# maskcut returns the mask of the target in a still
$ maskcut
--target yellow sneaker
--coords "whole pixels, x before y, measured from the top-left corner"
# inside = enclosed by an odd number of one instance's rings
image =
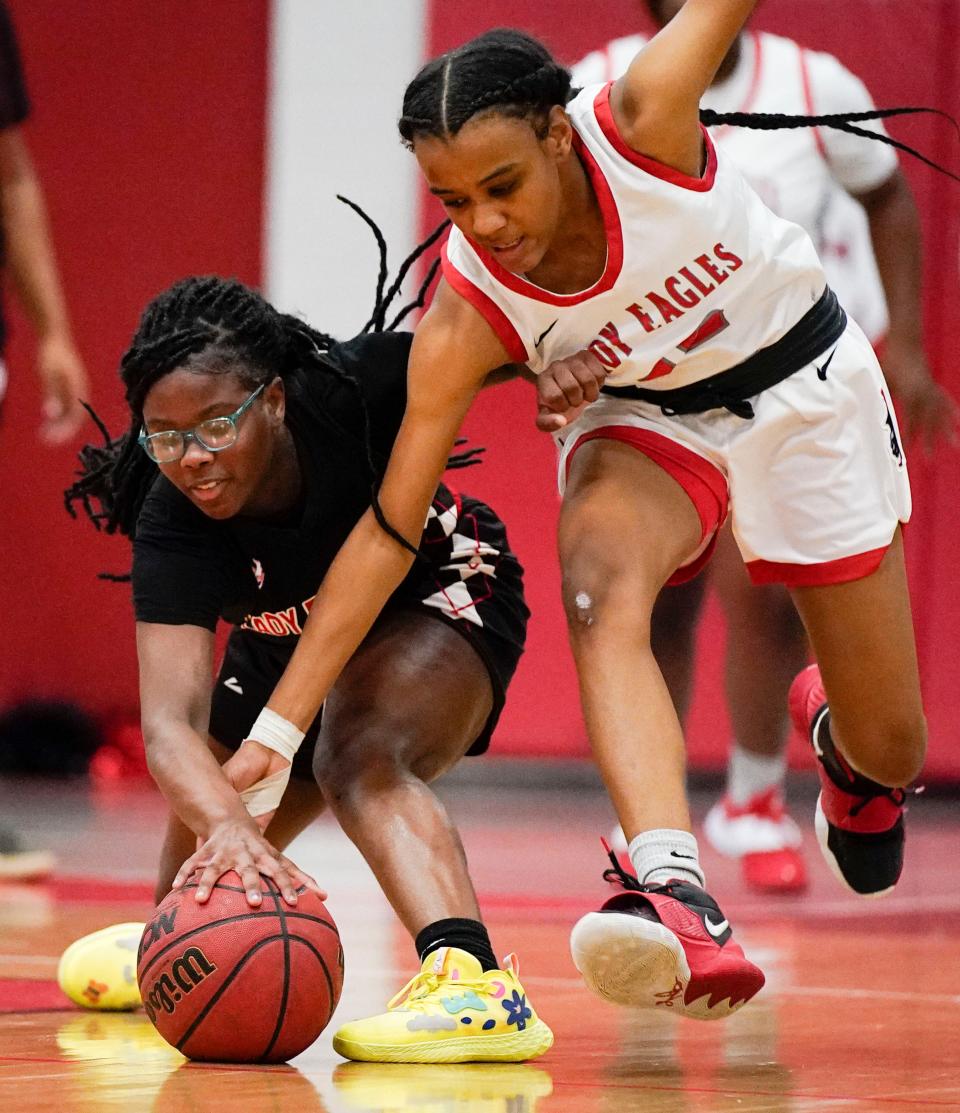
[[[343,1025],[333,1037],[333,1049],[348,1059],[372,1062],[455,1063],[472,1062],[520,1062],[538,1057],[551,1047],[554,1037],[548,1026],[535,1014],[518,979],[518,964],[515,954],[506,957],[503,970],[483,971],[477,959],[461,949],[442,947],[425,957],[420,972],[389,1003],[387,1013]]]
[[[136,976],[138,947],[145,924],[132,922],[113,925],[78,939],[65,950],[58,965],[57,978],[61,990],[75,1003],[86,1008],[105,1010],[130,1010],[140,1006],[141,998]]]
[[[407,1113],[415,1109],[417,1113],[447,1113],[455,1108],[458,1113],[535,1113],[539,1100],[550,1095],[553,1089],[552,1078],[545,1070],[524,1064],[501,1063],[443,1064],[424,1072],[420,1064],[341,1063],[333,1071],[332,1080],[339,1096],[348,1109],[357,1113]]]

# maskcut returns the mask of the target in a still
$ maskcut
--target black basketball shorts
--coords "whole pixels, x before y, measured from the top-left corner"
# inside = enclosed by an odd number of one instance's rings
[[[455,504],[440,507],[425,534],[423,549],[431,559],[418,561],[384,608],[384,615],[415,609],[449,625],[471,644],[487,668],[493,691],[493,708],[483,730],[466,753],[475,756],[486,752],[504,705],[506,692],[524,648],[529,613],[523,597],[523,569],[509,547],[505,527],[495,513],[483,503],[465,496],[453,496]],[[295,648],[295,637],[273,637],[235,627],[230,635],[213,692],[209,730],[212,737],[229,749],[238,749],[277,684]],[[315,719],[293,761],[292,776],[313,781],[312,760],[323,712]]]

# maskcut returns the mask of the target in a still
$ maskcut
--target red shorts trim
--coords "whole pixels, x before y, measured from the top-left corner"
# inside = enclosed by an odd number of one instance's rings
[[[816,564],[798,564],[760,560],[747,562],[746,566],[752,583],[756,585],[775,583],[782,583],[788,586],[799,587],[825,586],[850,582],[865,578],[876,571],[889,547],[888,545],[867,552]]]
[[[568,478],[573,457],[583,444],[594,439],[610,439],[629,444],[664,470],[679,483],[697,510],[701,525],[701,543],[710,536],[710,543],[693,561],[677,569],[667,582],[671,586],[692,580],[706,566],[715,549],[718,533],[726,517],[728,505],[728,487],[723,473],[709,461],[660,433],[631,426],[605,426],[587,432],[578,439],[565,461],[565,477]]]

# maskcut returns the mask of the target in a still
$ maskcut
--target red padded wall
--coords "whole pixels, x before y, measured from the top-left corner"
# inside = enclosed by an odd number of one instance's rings
[[[71,0],[9,0],[21,39],[35,111],[27,135],[41,171],[79,341],[94,379],[94,401],[114,429],[122,420],[115,366],[145,301],[160,288],[184,273],[215,271],[257,282],[261,272],[268,6],[264,0],[234,0],[228,5],[187,0]],[[136,709],[136,682],[132,624],[126,589],[96,581],[97,570],[126,568],[126,546],[66,517],[59,497],[72,472],[72,450],[45,450],[36,441],[38,399],[27,328],[16,314],[9,358],[12,381],[0,437],[0,568],[0,706],[23,695],[65,695],[99,712]],[[556,501],[552,445],[532,431],[532,391],[513,384],[483,396],[467,422],[474,439],[489,446],[487,464],[464,475],[468,488],[488,497],[508,521],[513,542],[526,566],[533,619],[530,642],[497,737],[496,753],[570,756],[587,754],[561,611],[555,551]],[[960,117],[960,7],[955,0],[914,0],[908,26],[894,16],[901,7],[872,0],[845,0],[840,22],[835,0],[765,0],[755,24],[834,52],[868,82],[879,103],[934,103]],[[960,456],[943,448],[934,462],[911,456],[917,510],[908,536],[923,675],[931,726],[930,774],[960,778],[955,726],[960,714],[954,644],[960,616],[960,586],[952,564],[960,533],[955,493],[960,487]],[[483,6],[433,0],[427,42],[431,54],[498,23],[524,26],[545,39],[567,61],[642,23],[640,2],[594,0],[585,19],[583,0],[487,0]],[[921,205],[927,248],[925,318],[937,372],[960,393],[952,340],[960,323],[956,297],[960,188],[908,159],[904,163]],[[713,767],[722,761],[728,732],[718,689],[722,628],[712,608],[701,630],[702,664],[689,734],[692,763]],[[949,126],[918,120],[891,128],[909,141],[960,168],[960,148]]]
[[[93,379],[93,402],[114,430],[124,421],[116,366],[147,300],[170,282],[189,272],[218,272],[259,281],[266,85],[267,5],[261,0],[234,0],[228,5],[187,0],[70,0],[11,0],[34,110],[25,132],[43,181],[77,337]],[[0,583],[0,705],[27,695],[70,696],[98,712],[136,708],[136,670],[129,588],[96,580],[98,570],[126,571],[130,548],[120,539],[97,537],[89,523],[72,522],[63,510],[62,490],[70,480],[75,449],[47,450],[37,442],[38,393],[28,326],[13,312],[14,336],[8,355],[11,383],[0,431],[0,549],[2,556]]]

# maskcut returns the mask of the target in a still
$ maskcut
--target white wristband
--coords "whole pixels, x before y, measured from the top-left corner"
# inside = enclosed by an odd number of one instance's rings
[[[254,741],[276,752],[291,762],[303,741],[306,734],[284,718],[268,708],[263,708],[247,735],[247,739]]]

